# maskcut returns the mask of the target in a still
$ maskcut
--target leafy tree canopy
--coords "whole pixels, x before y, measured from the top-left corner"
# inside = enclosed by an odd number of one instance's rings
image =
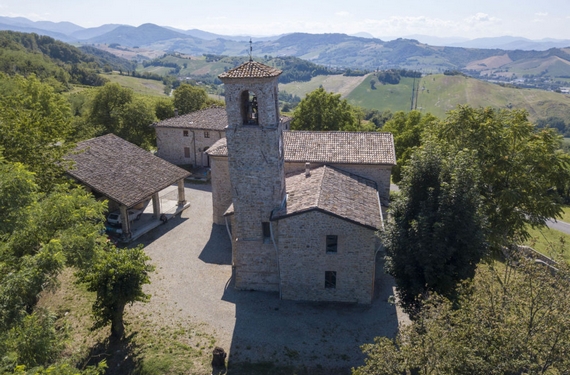
[[[3,147],[3,155],[7,161],[23,163],[27,169],[35,173],[38,182],[42,189],[49,189],[63,176],[65,164],[62,158],[73,149],[74,144],[69,142],[73,130],[69,103],[59,94],[55,93],[52,87],[42,83],[32,75],[26,78],[20,76],[8,77],[0,74],[0,147]]]
[[[354,109],[345,99],[341,99],[340,94],[335,94],[327,92],[321,87],[306,95],[301,101],[296,108],[293,114],[294,118],[291,125],[292,129],[297,130],[335,131],[342,130],[350,130],[358,125]]]
[[[451,299],[456,299],[456,286],[460,281],[473,277],[476,266],[485,252],[484,219],[480,211],[479,182],[479,172],[474,162],[474,151],[461,151],[455,154],[447,154],[436,144],[429,144],[415,152],[400,184],[401,193],[391,202],[391,219],[382,235],[387,255],[387,271],[394,276],[402,305],[410,314],[415,314],[421,305],[422,297],[434,292]]]
[[[155,269],[147,262],[151,259],[143,252],[142,247],[130,249],[120,249],[111,245],[104,251],[100,251],[96,260],[92,263],[91,267],[80,272],[80,281],[86,283],[88,290],[96,293],[96,301],[93,306],[93,313],[96,319],[95,327],[99,328],[111,323],[111,332],[113,337],[122,338],[124,331],[123,315],[125,306],[136,301],[146,301],[151,297],[143,292],[142,285],[150,283],[148,274]]]
[[[182,84],[174,90],[174,105],[175,107],[181,115],[196,111],[205,107],[208,98],[207,94],[204,89],[188,84]]]
[[[455,309],[452,303],[444,298],[434,295],[429,298],[418,319],[401,329],[395,341],[382,337],[376,339],[374,344],[367,344],[362,347],[368,356],[364,366],[353,370],[353,375],[373,374],[378,375],[425,374],[444,375],[467,374],[480,375],[527,374],[565,374],[570,367],[570,314],[570,298],[570,275],[567,265],[561,263],[559,271],[555,272],[541,264],[520,259],[517,266],[480,266],[473,281],[464,285],[459,303],[461,309]]]
[[[430,114],[423,115],[418,111],[412,111],[407,113],[400,111],[394,114],[383,126],[382,131],[393,133],[397,164],[392,169],[392,178],[394,183],[398,183],[402,178],[402,170],[407,164],[416,147],[420,146],[422,139],[422,134],[427,125],[433,122],[437,122],[439,120]]]
[[[558,217],[562,211],[562,199],[557,192],[570,178],[570,155],[563,153],[560,149],[560,138],[550,129],[537,130],[527,119],[527,113],[522,110],[494,110],[490,108],[475,109],[467,106],[461,106],[450,112],[444,121],[433,122],[425,137],[446,145],[451,154],[464,150],[476,151],[475,163],[481,175],[480,192],[483,200],[484,212],[489,222],[490,231],[488,240],[496,249],[528,237],[527,224],[534,226],[544,225],[547,219]]]
[[[98,129],[94,133],[95,136],[112,133],[141,147],[148,149],[152,148],[155,143],[155,136],[154,129],[150,126],[156,121],[156,117],[153,103],[147,99],[135,96],[131,89],[125,88],[116,83],[108,83],[102,87],[97,89],[95,95],[91,101],[91,105],[87,120],[88,124]]]

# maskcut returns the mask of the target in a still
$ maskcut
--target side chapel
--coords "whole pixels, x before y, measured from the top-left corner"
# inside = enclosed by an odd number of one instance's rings
[[[232,243],[232,255],[236,288],[248,290],[277,291],[282,299],[350,302],[370,304],[374,295],[375,263],[381,244],[375,233],[383,227],[382,208],[388,205],[390,173],[395,161],[393,137],[388,133],[368,133],[285,131],[279,114],[278,78],[282,71],[251,60],[218,76],[224,82],[227,117],[226,138],[222,138],[207,150],[211,164],[214,223],[227,225]]]

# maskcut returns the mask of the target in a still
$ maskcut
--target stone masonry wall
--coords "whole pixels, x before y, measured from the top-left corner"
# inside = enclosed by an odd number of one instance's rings
[[[157,156],[176,165],[192,164],[194,166],[207,166],[208,162],[208,158],[204,151],[207,148],[212,146],[219,139],[225,137],[225,131],[209,130],[202,130],[178,128],[155,128],[157,140]],[[189,158],[185,157],[184,149],[187,146],[190,150]],[[188,131],[188,136],[184,136],[184,131]]]
[[[293,300],[355,302],[362,304],[370,304],[374,293],[375,252],[378,241],[373,230],[318,211],[312,211],[279,220],[278,234],[279,262],[282,298]],[[326,235],[338,235],[338,248],[336,253],[326,253]],[[336,271],[336,289],[325,288],[325,271]]]
[[[232,230],[236,287],[242,289],[269,290],[277,290],[278,286],[277,257],[273,245],[263,238],[262,222],[269,222],[272,210],[280,205],[285,195],[285,185],[282,134],[282,127],[280,123],[277,95],[277,77],[269,79],[245,78],[224,82],[225,86],[226,109],[228,116],[228,127],[226,131],[228,154],[228,166],[234,210]],[[244,125],[242,94],[246,90],[257,97],[258,109],[258,125]]]
[[[326,164],[328,165],[359,176],[375,181],[378,186],[378,190],[382,206],[388,206],[389,204],[391,166],[387,165],[377,165],[355,164]],[[285,163],[285,169],[286,173],[304,170],[306,165],[303,163]],[[323,165],[322,163],[311,163],[311,169],[313,169]]]
[[[213,223],[221,225],[225,225],[226,221],[223,215],[232,202],[231,182],[229,176],[229,169],[228,162],[226,157],[210,157],[211,173],[212,198],[213,204]]]

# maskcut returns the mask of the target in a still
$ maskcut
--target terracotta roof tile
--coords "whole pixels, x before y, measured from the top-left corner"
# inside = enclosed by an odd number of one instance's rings
[[[218,140],[211,146],[210,146],[206,152],[209,156],[227,156],[227,140],[226,138],[222,138]]]
[[[323,166],[310,171],[310,176],[306,176],[304,171],[291,174],[286,176],[287,196],[287,203],[283,208],[273,214],[272,220],[275,220],[313,210],[320,210],[361,225],[375,229],[382,228],[382,215],[378,196],[376,183],[372,181],[329,166]]]
[[[285,160],[291,162],[311,162],[357,164],[385,164],[396,165],[395,152],[392,134],[375,132],[340,132],[293,131],[284,132]]]
[[[78,143],[76,149],[79,153],[68,155],[68,158],[74,161],[75,165],[68,173],[77,180],[120,204],[131,207],[149,198],[154,194],[191,174],[184,170],[113,134],[102,136]]]
[[[155,128],[179,128],[205,130],[224,130],[228,124],[226,109],[222,107],[211,107],[183,115],[170,118],[159,122],[153,125]]]
[[[327,132],[305,131],[287,131],[283,132],[284,140],[284,157],[286,162],[305,162],[347,164],[375,164],[396,165],[396,160],[393,138],[391,133],[368,132]],[[227,156],[227,146],[225,138],[216,142],[208,151],[209,156]]]
[[[239,66],[221,74],[218,76],[220,79],[229,78],[264,78],[275,77],[279,76],[282,72],[281,70],[265,65],[255,61],[249,61]]]

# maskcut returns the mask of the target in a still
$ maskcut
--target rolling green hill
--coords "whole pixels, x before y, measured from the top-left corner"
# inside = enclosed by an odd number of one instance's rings
[[[412,86],[415,79],[406,77],[401,79],[398,85],[376,83],[373,90],[370,84],[371,75],[370,75],[351,92],[346,97],[348,101],[352,104],[371,109],[377,109],[382,111],[389,110],[393,112],[398,111],[409,111],[411,107]],[[416,78],[416,86],[418,80]]]
[[[47,36],[9,31],[0,31],[0,72],[10,75],[15,74],[28,75],[33,73],[42,80],[47,80],[55,84],[59,82],[60,89],[69,89],[69,84],[76,83],[87,85],[102,85],[105,81],[98,75],[98,71],[115,69],[133,65],[131,62],[101,51],[95,51],[97,55],[92,55],[73,46]]]
[[[525,108],[529,113],[530,119],[534,121],[552,116],[570,120],[570,96],[557,93],[534,89],[521,89],[502,86],[463,76],[450,76],[439,74],[437,75],[429,75],[421,79],[418,86],[419,90],[417,104],[417,108],[423,112],[429,112],[439,117],[444,117],[446,112],[461,104],[468,104],[474,107],[515,108]],[[376,90],[371,90],[368,77],[346,97],[350,103],[371,109],[398,111],[396,110],[410,110],[413,78],[402,78],[399,85],[386,85],[376,84]]]
[[[165,86],[162,81],[153,80],[140,78],[117,74],[118,73],[114,72],[109,74],[103,74],[102,76],[111,82],[119,83],[123,87],[128,88],[132,90],[136,93],[145,95],[166,97],[166,94],[164,92]]]

